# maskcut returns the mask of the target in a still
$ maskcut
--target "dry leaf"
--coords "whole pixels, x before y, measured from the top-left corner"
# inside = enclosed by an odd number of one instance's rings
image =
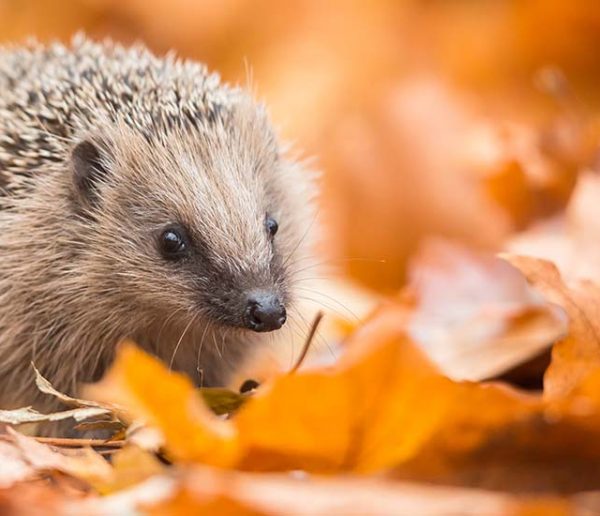
[[[166,370],[165,366],[130,345],[123,348],[106,379],[92,388],[89,393],[104,399],[110,397],[161,431],[165,438],[166,449],[173,458],[182,461],[196,461],[224,466],[232,466],[241,462],[241,467],[267,469],[304,468],[319,471],[352,470],[375,471],[394,464],[414,451],[415,446],[426,438],[429,427],[442,416],[449,397],[439,396],[425,407],[420,418],[410,412],[421,396],[422,382],[428,382],[429,389],[439,384],[440,393],[449,382],[435,371],[406,340],[398,330],[396,312],[392,308],[365,330],[360,330],[356,339],[365,342],[363,352],[350,354],[332,370],[281,376],[268,387],[263,386],[230,421],[222,421],[208,411],[189,380]],[[310,393],[319,393],[311,403]],[[398,437],[402,428],[403,438]]]
[[[522,271],[533,286],[544,294],[547,299],[563,307],[569,316],[569,334],[554,346],[552,354],[552,361],[544,380],[544,394],[550,400],[564,397],[572,391],[589,373],[600,365],[600,287],[590,282],[577,282],[572,285],[565,284],[555,266],[549,262],[533,258],[510,255],[506,257]]]
[[[136,513],[359,514],[599,514],[600,492],[521,499],[506,493],[434,485],[430,482],[520,491],[569,492],[598,487],[600,412],[600,212],[600,181],[596,173],[581,170],[598,168],[598,99],[600,16],[597,1],[532,0],[527,2],[319,2],[227,1],[214,3],[183,0],[53,2],[22,0],[0,3],[0,39],[68,37],[76,28],[128,42],[139,38],[160,52],[174,47],[185,56],[199,58],[237,83],[250,82],[271,108],[275,122],[321,162],[326,190],[320,205],[331,230],[322,241],[323,252],[348,273],[383,291],[395,291],[404,283],[407,260],[423,239],[433,234],[497,250],[514,230],[555,214],[509,242],[509,249],[553,260],[562,275],[546,262],[510,257],[534,287],[501,260],[453,249],[422,262],[412,292],[380,309],[364,325],[352,294],[302,284],[303,294],[331,310],[321,331],[323,352],[293,376],[282,376],[304,341],[286,336],[305,326],[299,318],[277,335],[276,360],[251,363],[231,385],[234,391],[199,391],[189,382],[132,348],[120,356],[109,377],[93,390],[98,398],[128,407],[135,428],[122,433],[148,450],[165,447],[175,464],[164,468],[148,453],[130,446],[116,453],[110,476],[92,451],[64,452],[18,437],[0,444],[0,514],[132,514]],[[484,379],[534,359],[565,331],[564,320],[557,305],[569,316],[568,334],[554,345],[543,398],[493,384],[462,383],[445,378],[407,337],[407,330],[452,378]],[[119,424],[105,419],[125,409],[67,397],[38,376],[38,388],[75,409],[45,415],[28,408],[0,412],[0,420],[18,423],[104,415],[79,428]],[[199,461],[227,468],[288,470],[298,468],[345,475],[326,479],[299,473],[258,474],[198,466]],[[249,376],[265,385],[228,421],[209,412],[232,413],[243,398],[235,392]],[[79,499],[85,490],[69,482],[116,493],[65,506],[65,500]],[[378,473],[392,469],[395,478],[353,478],[348,473]],[[340,323],[333,312],[357,312],[360,322]],[[533,93],[532,77],[552,98]],[[430,485],[413,485],[397,478],[427,481]],[[21,482],[43,471],[44,479]],[[338,341],[356,329],[344,347]]]
[[[553,262],[567,281],[582,279],[600,280],[600,226],[598,222],[600,215],[598,200],[600,196],[600,177],[596,173],[588,172],[580,175],[573,195],[563,215],[538,224],[510,239],[505,248],[513,254],[531,256],[548,260]]]
[[[0,440],[0,489],[4,489],[13,485],[14,483],[32,478],[37,474],[34,468],[26,462],[21,453],[14,445],[6,441]]]
[[[39,442],[33,438],[25,436],[11,429],[7,429],[15,446],[21,453],[25,461],[36,471],[60,471],[85,481],[93,485],[104,484],[112,475],[112,468],[100,455],[90,448],[64,449],[54,449],[47,445]]]
[[[376,322],[359,329],[352,339],[356,346],[349,345],[349,350],[334,368],[279,377],[270,385],[264,385],[233,419],[247,454],[242,463],[243,467],[254,469],[304,469],[314,471],[329,471],[352,470],[364,472],[377,471],[394,464],[412,454],[414,450],[427,436],[429,430],[442,415],[453,393],[444,388],[451,383],[441,376],[404,337],[399,322],[397,309],[391,307],[375,316]],[[424,384],[441,393],[425,406],[420,403]],[[417,408],[418,416],[412,413],[413,406]]]
[[[151,507],[172,496],[177,487],[176,479],[170,476],[154,476],[132,487],[104,497],[91,499],[80,502],[72,500],[70,504],[65,504],[67,514],[84,514],[88,516],[101,516],[117,514],[138,514],[141,507]]]
[[[111,458],[112,469],[110,478],[105,485],[97,486],[100,493],[105,494],[122,490],[133,486],[144,481],[153,476],[165,473],[166,466],[159,461],[155,455],[135,445],[128,445],[118,450]]]
[[[164,447],[164,438],[161,432],[155,428],[151,428],[138,421],[131,424],[126,431],[126,438],[127,442],[144,450],[152,452],[157,452]]]
[[[600,487],[595,473],[600,460],[600,447],[592,437],[600,428],[600,398],[592,388],[579,391],[561,405],[546,405],[539,396],[525,394],[498,384],[484,385],[451,381],[430,364],[404,334],[403,307],[389,305],[380,310],[353,335],[339,364],[334,367],[282,376],[261,387],[231,420],[219,422],[227,426],[227,438],[214,439],[214,416],[207,417],[201,404],[203,418],[193,418],[198,412],[198,398],[190,395],[191,385],[149,357],[130,347],[124,349],[110,375],[114,396],[121,401],[136,401],[129,409],[138,414],[142,413],[165,434],[165,446],[172,456],[184,462],[196,461],[250,470],[276,471],[297,469],[331,473],[345,471],[372,473],[392,468],[402,478],[523,491],[567,491]],[[126,380],[119,376],[136,365],[138,371]],[[148,385],[160,381],[162,388],[159,394]],[[236,449],[237,455],[226,455],[223,450]],[[161,417],[166,410],[174,416],[169,419]],[[192,420],[185,428],[178,423]],[[191,441],[191,425],[196,441]]]
[[[101,382],[88,388],[89,396],[101,401],[113,402],[127,408],[132,415],[159,429],[163,435],[169,452],[174,459],[184,461],[199,461],[214,465],[225,466],[232,464],[237,458],[238,446],[236,433],[230,422],[222,420],[212,413],[204,403],[200,394],[189,379],[183,375],[169,372],[163,364],[138,349],[131,343],[124,343],[120,348],[119,357],[109,372]]]
[[[10,410],[0,410],[0,422],[15,425],[38,422],[44,422],[59,421],[72,418],[76,421],[83,421],[90,418],[110,414],[111,412],[107,409],[98,407],[88,406],[46,414],[41,413],[30,407],[26,407]]]
[[[111,410],[111,407],[97,403],[93,401],[76,398],[67,395],[56,390],[48,380],[42,376],[38,369],[32,364],[36,377],[36,385],[41,392],[45,393],[57,398],[64,404],[77,407],[92,407],[104,409],[106,414]]]
[[[0,410],[0,422],[15,425],[31,423],[60,421],[71,418],[78,422],[101,416],[110,416],[114,418],[114,408],[91,401],[75,398],[64,394],[56,390],[49,381],[44,378],[34,365],[33,367],[36,377],[36,385],[41,392],[56,397],[63,403],[70,406],[77,407],[72,409],[63,411],[59,411],[47,414],[41,413],[31,407],[25,407],[9,410]],[[113,425],[118,425],[122,426],[122,424],[116,420],[108,421],[96,421],[88,423],[88,428],[104,428]]]
[[[560,307],[547,302],[541,294],[528,285],[524,275],[509,263],[492,255],[473,251],[457,244],[437,239],[428,241],[411,264],[409,288],[416,298],[415,306],[408,323],[409,332],[413,338],[444,373],[454,379],[479,380],[493,378],[538,355],[547,349],[568,331],[566,315]]]
[[[55,477],[51,479],[38,479],[24,483],[17,484],[7,489],[0,489],[0,513],[4,516],[46,516],[50,514],[65,514],[65,507],[69,504],[87,497],[88,493],[72,485],[66,478]]]
[[[480,491],[430,487],[407,483],[393,483],[380,480],[367,480],[355,478],[329,479],[317,478],[295,478],[291,475],[270,475],[227,472],[198,467],[186,472],[177,489],[175,496],[155,506],[153,514],[184,514],[206,512],[212,514],[234,514],[345,515],[377,514],[381,515],[416,514],[421,516],[442,514],[485,515],[504,515],[516,509],[518,504],[502,494]]]
[[[205,403],[211,411],[218,415],[229,414],[234,412],[242,406],[248,397],[248,395],[243,393],[233,391],[229,389],[212,387],[214,388],[208,388],[200,388],[199,391]]]

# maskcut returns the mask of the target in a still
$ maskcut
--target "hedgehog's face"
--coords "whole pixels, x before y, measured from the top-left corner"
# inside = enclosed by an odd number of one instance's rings
[[[233,270],[225,264],[217,265],[204,247],[206,242],[202,239],[193,236],[191,231],[181,222],[169,223],[158,231],[155,237],[157,251],[168,264],[170,269],[180,269],[200,268],[196,274],[204,278],[206,287],[202,297],[202,303],[207,302],[215,311],[213,317],[230,325],[241,326],[257,332],[265,332],[279,329],[285,323],[287,316],[286,305],[288,288],[286,279],[282,270],[273,275],[273,266],[280,266],[280,260],[272,252],[268,259],[269,263],[266,271],[254,264],[242,274],[244,278],[239,277],[234,281],[230,280],[244,269]],[[279,224],[272,215],[266,213],[264,223],[264,229],[272,248]]]
[[[160,318],[172,317],[182,323],[195,321],[262,332],[276,330],[284,324],[293,292],[294,275],[311,218],[308,214],[307,180],[297,168],[281,160],[271,133],[259,118],[248,118],[246,112],[240,119],[217,125],[204,132],[172,132],[160,142],[149,143],[131,131],[122,129],[112,137],[110,150],[86,139],[75,148],[73,155],[77,201],[88,216],[93,236],[89,240],[95,257],[103,256],[105,281],[130,294],[134,302]]]

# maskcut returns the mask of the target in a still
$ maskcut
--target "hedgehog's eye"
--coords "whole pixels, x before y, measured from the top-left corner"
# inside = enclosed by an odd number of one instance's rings
[[[276,220],[270,216],[267,216],[265,221],[265,225],[270,238],[274,237],[278,230],[278,224]]]
[[[171,260],[181,258],[187,253],[189,246],[188,238],[184,228],[179,226],[172,226],[165,229],[161,234],[159,238],[159,245],[161,253],[164,258]]]

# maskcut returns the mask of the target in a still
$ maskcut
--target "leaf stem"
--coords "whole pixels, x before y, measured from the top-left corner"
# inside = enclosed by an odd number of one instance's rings
[[[299,368],[303,362],[307,354],[311,344],[313,340],[319,325],[324,315],[322,311],[319,311],[316,315],[311,327],[308,335],[304,345],[298,358],[294,365],[288,373],[288,374],[292,374],[296,372]]]

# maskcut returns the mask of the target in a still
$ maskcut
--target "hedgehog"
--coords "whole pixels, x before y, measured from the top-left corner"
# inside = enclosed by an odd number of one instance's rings
[[[34,42],[0,49],[0,359],[0,407],[7,408],[31,404],[44,410],[55,409],[54,401],[37,391],[31,363],[60,391],[76,395],[82,384],[97,381],[110,365],[120,342],[128,338],[202,386],[226,385],[233,372],[283,326],[294,299],[303,260],[310,256],[308,233],[314,216],[315,175],[280,142],[263,105],[243,88],[226,84],[201,64],[168,54],[159,58],[141,44],[128,47],[109,41],[96,42],[79,35],[68,44]]]

